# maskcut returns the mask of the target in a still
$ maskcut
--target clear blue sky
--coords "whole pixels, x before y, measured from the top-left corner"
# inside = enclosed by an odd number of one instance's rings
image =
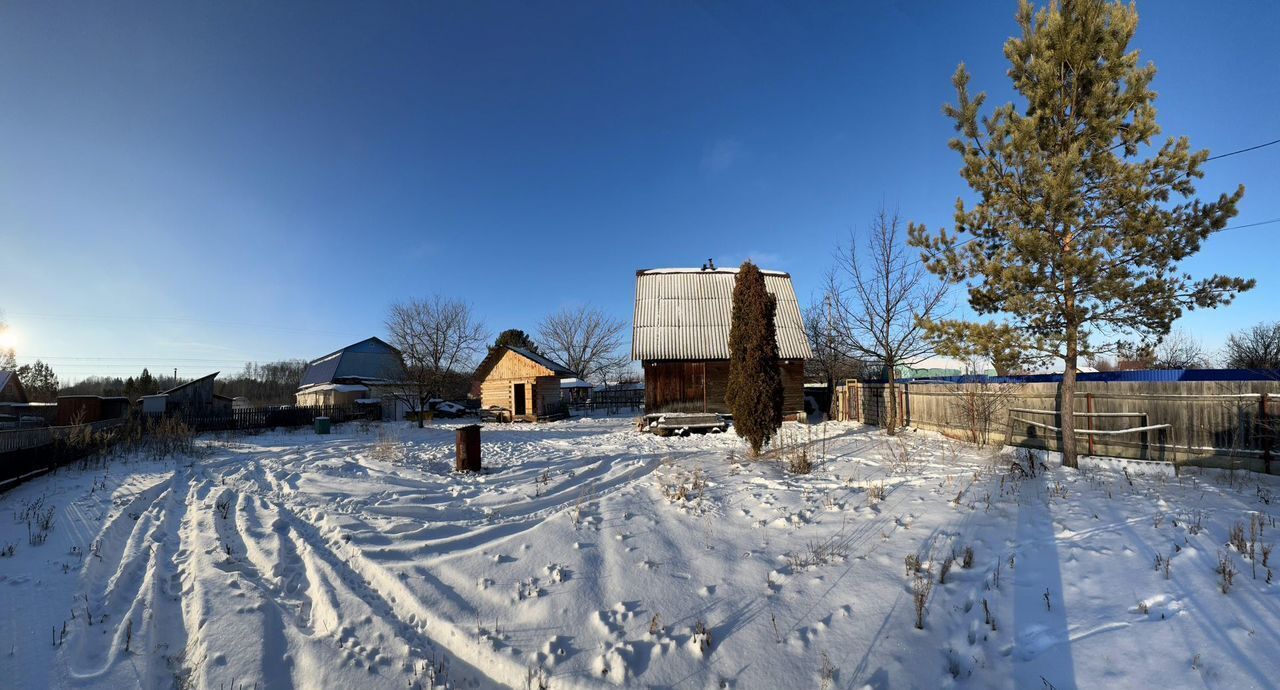
[[[1010,99],[1001,44],[1015,29],[1014,2],[773,4],[704,2],[450,3],[75,3],[31,1],[0,4],[0,305],[18,336],[19,356],[51,360],[62,378],[178,368],[183,375],[236,370],[244,359],[311,358],[382,330],[382,317],[392,300],[440,292],[469,300],[491,329],[532,328],[546,312],[588,300],[630,322],[635,268],[756,260],[793,273],[802,302],[816,292],[835,243],[886,203],[913,221],[949,226],[955,197],[966,193],[941,106],[953,98],[949,78],[962,59],[997,103]],[[1280,137],[1280,4],[1188,1],[1142,3],[1136,47],[1158,66],[1159,120],[1165,130],[1220,153]],[[1194,273],[1230,272],[1259,278],[1259,288],[1228,308],[1184,319],[1186,327],[1216,347],[1230,330],[1275,316],[1278,223],[1219,235],[1189,267]],[[1247,186],[1237,224],[1280,217],[1280,145],[1208,164],[1203,196]]]

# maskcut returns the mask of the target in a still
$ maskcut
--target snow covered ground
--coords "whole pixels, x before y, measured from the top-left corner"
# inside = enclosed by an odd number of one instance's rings
[[[205,439],[200,454],[175,460],[118,459],[104,468],[62,470],[0,496],[0,564],[0,684],[9,687],[427,687],[595,687],[612,684],[676,687],[1269,687],[1280,680],[1280,584],[1266,581],[1280,561],[1266,546],[1280,540],[1279,478],[1088,460],[1080,472],[1049,466],[1032,478],[1010,470],[1011,457],[911,431],[892,441],[875,429],[846,423],[786,430],[793,443],[812,434],[813,473],[792,475],[780,460],[747,461],[742,442],[731,434],[670,438],[639,434],[626,418],[484,428],[485,475],[451,474],[454,435],[450,426],[343,425],[331,437],[302,432]],[[33,546],[27,528],[51,515],[47,541]],[[1244,550],[1254,541],[1253,560],[1228,541],[1239,522]],[[1228,593],[1222,593],[1221,557],[1236,571]],[[926,595],[922,629],[916,629],[916,594]]]

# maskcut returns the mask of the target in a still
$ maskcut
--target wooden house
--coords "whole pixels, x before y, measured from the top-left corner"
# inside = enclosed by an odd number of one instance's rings
[[[231,398],[214,393],[214,380],[219,372],[215,372],[154,395],[142,396],[142,413],[149,415],[171,414],[184,415],[212,415],[229,414],[231,410]]]
[[[732,318],[732,296],[738,269],[675,269],[637,270],[632,356],[644,366],[645,415],[668,413],[728,414],[725,398],[729,367],[729,335]],[[783,411],[788,418],[800,418],[804,410],[804,364],[813,355],[789,273],[762,270],[767,291],[777,299],[775,323],[783,390]]]
[[[55,427],[80,423],[89,423],[115,419],[123,419],[129,416],[129,398],[120,396],[74,395],[57,396]]]
[[[481,408],[500,408],[507,412],[503,417],[510,420],[545,421],[567,416],[567,406],[562,398],[560,379],[577,376],[564,366],[529,350],[510,346],[494,347],[476,370],[475,380],[480,384]]]
[[[5,403],[24,404],[29,402],[27,394],[16,372],[10,371],[0,371],[0,403]]]

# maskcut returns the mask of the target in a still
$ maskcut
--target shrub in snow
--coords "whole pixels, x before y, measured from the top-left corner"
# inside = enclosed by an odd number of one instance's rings
[[[1232,565],[1229,554],[1223,552],[1219,552],[1218,564],[1215,571],[1219,576],[1219,582],[1220,588],[1223,594],[1228,594],[1233,584],[1234,577],[1237,572]]]
[[[823,652],[821,655],[821,664],[819,669],[820,689],[827,690],[834,684],[835,670],[827,653]]]
[[[933,585],[931,574],[926,570],[915,575],[912,585],[913,601],[916,614],[916,629],[924,629],[924,617],[927,604]]]
[[[693,634],[690,641],[696,651],[701,655],[705,656],[709,651],[712,645],[712,636],[706,625],[705,621],[698,619],[693,629]]]
[[[907,577],[921,572],[921,561],[918,555],[914,554],[908,554],[904,559],[904,563]]]

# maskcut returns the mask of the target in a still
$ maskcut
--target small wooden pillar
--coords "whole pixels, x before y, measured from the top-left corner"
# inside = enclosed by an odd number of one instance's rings
[[[456,429],[456,456],[455,471],[461,472],[465,471],[478,472],[482,470],[481,457],[480,425],[468,425]]]

